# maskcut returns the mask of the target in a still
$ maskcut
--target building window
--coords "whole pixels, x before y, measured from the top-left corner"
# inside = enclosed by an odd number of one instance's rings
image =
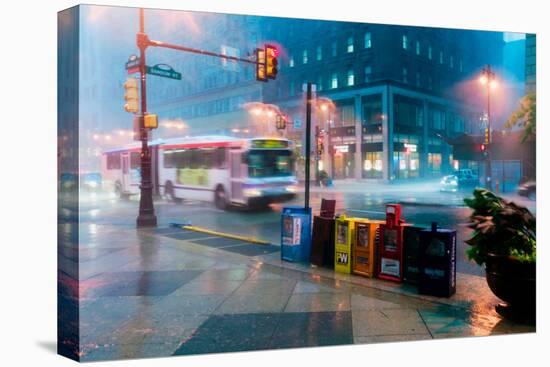
[[[355,124],[355,109],[354,105],[350,104],[346,105],[344,105],[339,108],[340,126],[354,126]]]
[[[416,72],[416,86],[419,87],[420,87],[421,81],[421,79],[420,72]]]
[[[370,124],[379,124],[383,122],[382,99],[382,94],[372,95],[367,97],[363,97],[363,124],[369,125]]]
[[[354,51],[354,41],[353,37],[349,37],[347,40],[347,52],[349,53],[353,53]]]
[[[289,92],[290,96],[294,96],[295,94],[295,85],[294,81],[290,81],[289,88]]]
[[[316,59],[317,61],[321,61],[322,59],[322,46],[317,46],[316,53]]]
[[[398,151],[394,151],[393,153],[394,173],[394,177],[398,179],[402,179],[415,178],[419,177],[419,152]]]
[[[303,64],[307,64],[308,62],[308,52],[309,51],[305,50],[303,52]]]
[[[402,72],[402,81],[405,83],[409,82],[408,81],[408,69],[405,67],[403,67]]]
[[[449,60],[450,66],[450,68],[454,68],[454,57],[452,56],[450,56],[450,62]]]
[[[337,42],[335,41],[333,41],[331,45],[331,52],[333,57],[336,57],[337,55]]]
[[[428,166],[429,174],[433,176],[437,176],[441,174],[441,171],[442,157],[441,153],[428,153]]]
[[[420,55],[420,42],[418,41],[416,41],[416,55]]]
[[[293,55],[290,55],[289,58],[289,67],[292,67],[290,68],[294,67],[294,59]]]
[[[430,45],[428,48],[428,57],[431,61],[432,59],[432,48]]]
[[[440,51],[439,56],[439,63],[442,64],[443,64],[444,60],[443,62],[444,58],[443,55],[443,51]]]
[[[363,175],[362,173],[363,178],[382,178],[383,170],[383,152],[364,152],[363,169]]]
[[[317,85],[317,91],[322,91],[323,89],[323,79],[321,75],[318,76]]]
[[[364,36],[364,48],[368,48],[367,49],[372,47],[372,43],[371,34],[370,32],[366,32]]]
[[[405,50],[407,50],[408,46],[408,39],[406,35],[403,35],[402,38],[402,48]]]
[[[347,75],[347,85],[349,86],[353,86],[354,84],[354,71],[352,70],[348,70]]]
[[[396,95],[394,98],[394,123],[400,125],[405,125],[409,126],[418,127],[423,126],[423,121],[424,117],[423,112],[423,108],[419,101],[415,99],[408,98],[403,96]]]
[[[371,81],[372,77],[372,67],[370,66],[366,66],[365,69],[365,83],[369,83]]]
[[[441,110],[435,109],[431,109],[429,115],[429,127],[433,129],[440,130],[444,130],[445,128],[445,112]]]
[[[335,89],[338,88],[338,78],[337,73],[333,73],[331,77],[331,89]]]

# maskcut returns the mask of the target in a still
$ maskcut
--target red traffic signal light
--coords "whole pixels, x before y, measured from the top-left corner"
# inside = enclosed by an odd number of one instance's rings
[[[480,146],[480,150],[481,152],[485,152],[486,150],[486,146],[485,144],[481,144]]]
[[[278,51],[274,46],[270,45],[266,45],[265,47],[266,67],[266,74],[267,78],[271,79],[275,79],[277,75],[278,71]]]
[[[266,61],[266,51],[267,50],[258,48],[257,50],[256,48],[256,79],[259,81],[267,82]]]
[[[287,118],[285,115],[277,114],[276,117],[276,128],[280,130],[284,130],[286,128]]]

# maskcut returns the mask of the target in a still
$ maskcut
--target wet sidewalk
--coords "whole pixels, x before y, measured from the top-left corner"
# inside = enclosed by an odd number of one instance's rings
[[[498,301],[487,288],[484,278],[459,274],[457,294],[449,299],[416,295],[415,287],[355,276],[338,274],[326,269],[280,261],[279,246],[261,245],[173,228],[141,230],[91,224],[80,226],[80,251],[62,247],[59,258],[61,268],[68,268],[62,264],[79,261],[80,291],[79,307],[81,360],[87,361],[285,348],[385,342],[529,332],[534,332],[535,328],[503,320],[494,312],[493,305]]]

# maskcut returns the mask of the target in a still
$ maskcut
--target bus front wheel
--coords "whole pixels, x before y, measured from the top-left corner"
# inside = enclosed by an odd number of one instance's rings
[[[227,200],[226,193],[223,187],[224,186],[218,186],[215,191],[215,197],[214,199],[215,205],[218,209],[222,209],[222,210],[227,208]]]

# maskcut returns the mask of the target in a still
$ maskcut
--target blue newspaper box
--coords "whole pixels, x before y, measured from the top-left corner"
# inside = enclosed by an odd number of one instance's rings
[[[281,259],[286,261],[295,262],[309,262],[311,249],[311,208],[307,208],[296,206],[283,207],[281,218]]]
[[[431,229],[425,229],[420,232],[420,249],[418,263],[419,272],[418,283],[419,293],[435,296],[444,297],[450,297],[456,292],[456,230],[438,228],[437,223],[433,222]]]

